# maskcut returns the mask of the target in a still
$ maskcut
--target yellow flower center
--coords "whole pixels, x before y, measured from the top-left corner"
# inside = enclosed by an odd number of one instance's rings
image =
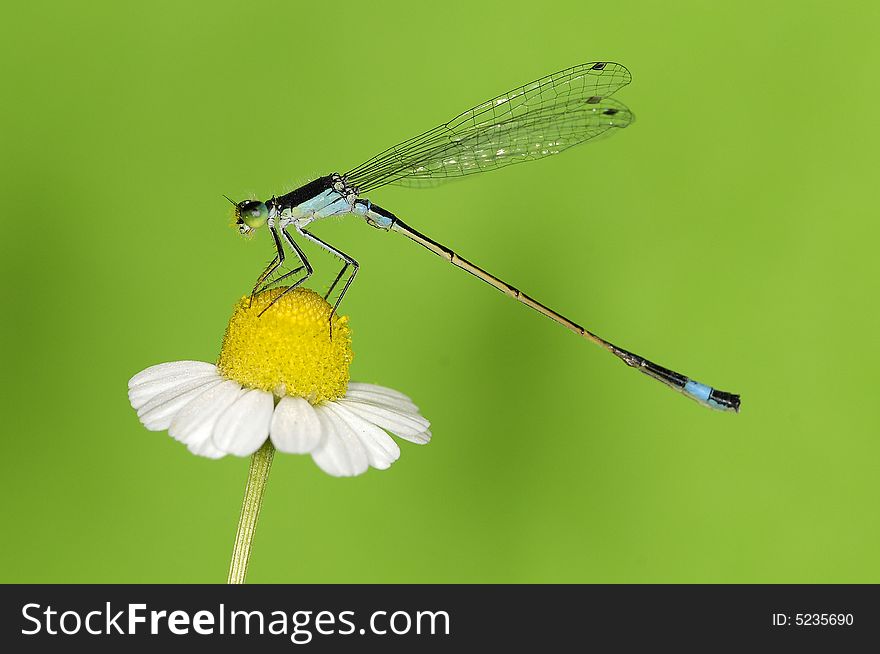
[[[285,294],[264,313],[258,316],[273,300],[285,291],[286,287],[268,290],[251,299],[245,296],[237,303],[225,333],[217,366],[222,375],[250,388],[256,388],[271,392],[280,397],[286,395],[302,397],[315,404],[344,397],[349,379],[349,367],[353,358],[350,329],[347,316],[334,315],[331,339],[330,322],[331,306],[314,291],[299,287]]]

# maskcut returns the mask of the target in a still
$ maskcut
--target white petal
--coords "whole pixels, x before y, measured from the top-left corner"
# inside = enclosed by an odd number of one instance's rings
[[[222,412],[231,405],[245,392],[237,382],[228,380],[212,387],[199,395],[180,410],[172,421],[168,431],[172,437],[191,446],[191,449],[199,449],[203,442],[210,439],[213,428]]]
[[[205,380],[219,377],[215,367],[209,364],[203,364],[208,367],[190,370],[172,371],[165,375],[135,384],[129,384],[128,397],[133,407],[138,410],[151,399],[157,395],[178,386],[198,380]]]
[[[194,361],[175,361],[154,365],[140,372],[132,377],[129,381],[129,388],[140,384],[174,375],[183,374],[196,374],[200,372],[206,372],[211,369],[215,369],[214,365],[209,363]]]
[[[220,414],[213,429],[211,439],[215,448],[227,453],[239,456],[249,456],[258,449],[268,439],[270,422],[272,418],[274,403],[273,395],[263,390],[253,389],[246,392]]]
[[[141,407],[138,413],[139,418],[146,428],[153,431],[160,431],[168,429],[173,419],[180,410],[200,395],[212,388],[221,384],[222,381],[219,377],[194,386],[188,390],[173,389],[157,396],[148,403]]]
[[[136,409],[139,416],[144,414],[150,411],[157,406],[162,404],[177,396],[205,385],[213,381],[218,383],[223,380],[215,372],[209,376],[198,377],[176,382],[145,399]],[[152,383],[147,386],[153,387]]]
[[[367,455],[358,438],[344,422],[324,406],[319,406],[315,409],[322,427],[322,442],[312,453],[312,458],[321,469],[334,476],[353,476],[364,473],[368,468],[368,460]]]
[[[322,432],[321,424],[315,410],[309,402],[302,398],[294,397],[283,397],[275,408],[270,427],[270,436],[275,447],[281,452],[295,454],[303,454],[312,452],[321,442]]]
[[[396,442],[383,430],[346,408],[333,401],[326,404],[328,410],[333,412],[346,423],[357,436],[366,451],[369,465],[377,469],[386,469],[400,457],[400,449]]]
[[[424,433],[430,425],[429,421],[418,415],[406,414],[384,407],[380,407],[373,404],[350,400],[343,398],[337,402],[348,408],[366,420],[404,439],[421,444],[426,442],[420,435]]]
[[[427,444],[431,440],[432,434],[430,430],[425,431],[408,438],[407,440],[417,444]]]
[[[360,382],[350,382],[348,386],[349,390],[369,392],[385,395],[395,399],[412,402],[411,398],[404,394],[396,390],[386,387],[378,385]]]
[[[347,399],[365,402],[384,407],[404,413],[415,415],[419,415],[419,410],[417,406],[410,401],[368,391],[349,389],[344,397]]]
[[[226,456],[226,452],[219,449],[214,446],[210,438],[194,445],[188,445],[187,449],[194,454],[213,459],[218,459]]]

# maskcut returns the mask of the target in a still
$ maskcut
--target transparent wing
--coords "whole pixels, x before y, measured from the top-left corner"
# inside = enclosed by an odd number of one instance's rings
[[[606,98],[588,107],[575,106],[564,113],[547,115],[541,112],[532,112],[524,117],[489,126],[451,143],[440,144],[430,150],[429,156],[414,166],[410,164],[396,175],[388,176],[388,170],[379,174],[385,178],[367,184],[364,190],[391,183],[419,186],[433,185],[445,179],[497,168],[511,164],[540,158],[558,153],[570,147],[607,133],[613,127],[625,127],[633,121],[633,115],[625,105],[610,98]]]
[[[393,182],[429,182],[498,168],[511,164],[549,156],[596,137],[615,127],[627,127],[635,117],[625,105],[608,97],[631,81],[629,71],[622,65],[609,62],[592,62],[573,67],[539,79],[489,100],[457,116],[447,123],[390,148],[346,173],[344,177],[362,193]]]

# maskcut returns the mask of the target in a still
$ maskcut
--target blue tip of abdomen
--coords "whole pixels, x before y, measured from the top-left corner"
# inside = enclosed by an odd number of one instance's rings
[[[693,380],[688,380],[682,390],[686,395],[703,405],[718,410],[739,412],[740,399],[738,395],[717,391],[709,386]]]
[[[711,393],[713,389],[705,384],[692,380],[688,380],[684,388],[684,393],[701,403],[708,404]]]

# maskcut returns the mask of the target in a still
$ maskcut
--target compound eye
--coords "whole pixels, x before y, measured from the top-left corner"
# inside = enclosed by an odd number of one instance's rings
[[[236,211],[239,223],[244,225],[248,230],[258,228],[265,224],[268,218],[268,209],[264,203],[256,200],[250,200],[239,203],[236,208]],[[241,233],[247,233],[245,230]]]

